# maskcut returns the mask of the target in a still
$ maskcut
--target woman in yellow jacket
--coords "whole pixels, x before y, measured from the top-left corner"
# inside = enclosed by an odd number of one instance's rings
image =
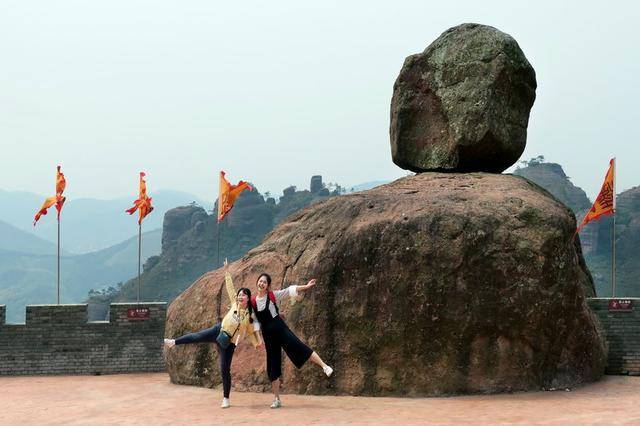
[[[260,326],[250,301],[252,292],[247,288],[241,288],[236,292],[230,275],[226,269],[227,265],[225,260],[225,285],[228,296],[232,303],[231,308],[221,322],[210,328],[193,333],[187,334],[176,339],[165,339],[164,343],[169,348],[177,345],[206,342],[215,343],[219,350],[220,370],[223,386],[223,399],[221,407],[227,409],[230,405],[229,399],[231,384],[230,368],[235,347],[244,336],[248,336],[255,347],[262,346],[260,331]]]

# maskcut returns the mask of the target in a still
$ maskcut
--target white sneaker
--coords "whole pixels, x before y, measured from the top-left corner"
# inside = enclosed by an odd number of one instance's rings
[[[332,367],[331,367],[327,365],[323,369],[324,373],[329,377],[332,375],[333,371]]]
[[[165,345],[169,348],[175,346],[175,340],[173,339],[164,339],[164,345]]]
[[[223,398],[221,405],[221,408],[225,409],[230,407],[230,402],[228,398]]]
[[[274,400],[270,406],[271,410],[272,409],[280,408],[282,405],[280,400],[278,399],[274,399]]]

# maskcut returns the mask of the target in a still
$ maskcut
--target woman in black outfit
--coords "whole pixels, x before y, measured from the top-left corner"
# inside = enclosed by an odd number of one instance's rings
[[[279,379],[281,375],[281,352],[282,348],[297,368],[301,368],[308,359],[321,367],[327,376],[331,376],[333,369],[322,361],[318,354],[301,341],[289,328],[279,314],[278,304],[286,297],[296,297],[298,292],[303,292],[316,285],[316,279],[309,280],[308,284],[299,286],[293,285],[282,290],[270,291],[271,277],[267,274],[262,272],[257,281],[257,297],[252,297],[252,304],[256,315],[259,320],[267,355],[267,371],[274,395],[274,400],[270,408],[277,408],[281,407],[279,392]]]

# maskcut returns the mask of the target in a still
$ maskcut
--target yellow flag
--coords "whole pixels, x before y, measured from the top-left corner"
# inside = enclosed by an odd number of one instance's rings
[[[246,189],[253,190],[253,189],[248,183],[241,180],[235,185],[230,184],[225,177],[225,171],[220,172],[219,188],[218,211],[218,222],[221,222],[231,209],[240,193]]]

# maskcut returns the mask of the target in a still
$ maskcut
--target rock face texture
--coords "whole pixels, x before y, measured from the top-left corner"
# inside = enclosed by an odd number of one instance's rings
[[[595,319],[585,303],[585,295],[593,293],[593,283],[581,256],[579,244],[571,239],[576,224],[572,212],[539,187],[520,177],[479,173],[422,173],[367,191],[331,198],[295,213],[277,227],[260,245],[229,267],[236,284],[255,289],[255,281],[262,270],[271,273],[275,288],[315,277],[319,283],[293,305],[284,304],[285,319],[294,332],[336,369],[329,380],[311,363],[298,372],[288,360],[284,361],[284,391],[299,393],[377,395],[434,395],[495,392],[570,387],[600,378],[605,366],[605,348]],[[173,337],[213,325],[226,311],[228,302],[222,292],[223,276],[220,270],[206,273],[169,306],[166,337]],[[172,348],[167,354],[167,369],[174,383],[218,385],[217,352],[211,344]],[[264,353],[246,344],[237,349],[232,368],[234,388],[241,390],[268,390]]]
[[[492,27],[476,24],[463,24],[446,31],[422,53],[407,57],[395,83],[391,107],[390,135],[393,161],[398,166],[415,172],[432,171],[466,172],[479,171],[499,173],[515,163],[525,148],[529,113],[535,99],[536,82],[535,73],[515,40],[510,36]]]

